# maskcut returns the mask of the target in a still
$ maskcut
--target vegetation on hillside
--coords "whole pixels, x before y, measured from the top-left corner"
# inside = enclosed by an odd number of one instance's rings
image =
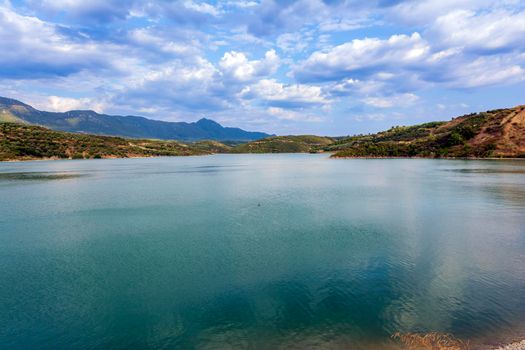
[[[334,142],[333,138],[308,135],[303,135],[301,136],[277,136],[251,142],[234,147],[231,151],[233,153],[304,153],[321,151]]]
[[[502,109],[467,115],[453,119],[449,122],[436,122],[406,127],[394,127],[386,131],[371,135],[363,135],[351,137],[338,141],[326,148],[326,150],[335,152],[334,157],[482,157],[525,157],[525,107],[517,107],[512,109]]]
[[[375,134],[336,138],[307,135],[299,136],[277,136],[241,144],[237,141],[226,143],[214,141],[201,141],[185,144],[180,142],[101,136],[54,131],[41,127],[11,122],[13,117],[4,113],[0,121],[0,160],[55,158],[86,159],[95,158],[138,157],[192,155],[220,153],[305,153],[332,152],[334,157],[516,157],[525,157],[525,105],[509,109],[502,109],[467,115],[456,118],[448,122],[434,122],[411,126],[396,126],[386,131]]]
[[[13,123],[0,123],[0,160],[24,160],[50,158],[55,159],[76,159],[141,157],[162,156],[178,156],[208,154],[213,152],[203,147],[193,147],[174,141],[166,141],[131,139],[116,137],[100,136],[53,131],[42,127]]]
[[[182,122],[170,122],[150,119],[134,116],[112,116],[98,113],[88,110],[77,110],[59,113],[55,112],[40,111],[20,101],[8,98],[0,97],[0,122],[9,122],[22,123],[43,126],[53,130],[91,134],[148,139],[177,140],[187,142],[202,140],[234,140],[246,142],[271,136],[261,132],[250,132],[237,128],[225,127],[211,120],[204,118],[192,123]]]

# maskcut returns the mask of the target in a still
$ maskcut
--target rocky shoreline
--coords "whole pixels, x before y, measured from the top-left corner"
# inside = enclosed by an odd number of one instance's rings
[[[515,342],[508,345],[496,348],[495,350],[525,350],[525,340],[523,340],[521,341]]]

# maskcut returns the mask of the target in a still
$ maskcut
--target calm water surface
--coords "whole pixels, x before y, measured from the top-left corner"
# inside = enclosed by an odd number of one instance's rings
[[[180,349],[375,348],[396,331],[441,331],[466,339],[500,332],[525,324],[525,161],[399,160],[332,160],[324,155],[219,155],[204,157],[13,163],[0,163],[0,349],[85,349],[176,348]]]

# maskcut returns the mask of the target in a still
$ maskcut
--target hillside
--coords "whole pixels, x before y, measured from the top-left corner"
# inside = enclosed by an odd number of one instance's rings
[[[214,121],[203,118],[194,123],[178,122],[166,122],[134,116],[111,116],[90,111],[72,111],[60,113],[40,111],[17,100],[0,97],[0,122],[11,122],[37,125],[46,127],[54,130],[90,134],[140,138],[189,141],[206,140],[251,141],[271,136],[265,133],[247,131],[237,128],[224,127]]]
[[[300,153],[317,152],[322,150],[334,142],[332,138],[308,135],[304,135],[300,136],[276,136],[239,145],[235,147],[230,151],[233,153]]]
[[[502,109],[466,115],[456,118],[448,122],[437,122],[405,127],[394,127],[387,131],[371,135],[349,137],[338,141],[324,149],[335,153],[333,157],[479,157],[525,157],[525,106],[519,106],[508,109]]]
[[[54,159],[75,159],[108,158],[144,157],[161,156],[180,156],[209,154],[214,152],[208,147],[197,147],[174,141],[166,141],[131,139],[116,137],[89,135],[63,132],[50,130],[42,127],[13,123],[0,123],[0,161],[11,160]]]
[[[228,153],[231,151],[232,147],[223,143],[217,141],[213,141],[205,140],[204,141],[200,141],[188,144],[193,149],[201,151],[207,153]]]
[[[377,134],[335,138],[308,135],[296,136],[275,136],[251,142],[243,143],[236,141],[222,143],[217,141],[203,140],[186,143],[146,139],[134,139],[54,131],[41,127],[32,125],[12,114],[4,112],[0,113],[0,160],[55,158],[101,158],[194,155],[220,153],[304,153],[331,152],[333,157],[427,157],[431,158],[448,157],[525,157],[525,105],[513,108],[496,110],[466,115],[455,118],[448,122],[434,122],[411,126],[398,126]],[[221,128],[211,121],[204,121],[209,127],[214,129]]]

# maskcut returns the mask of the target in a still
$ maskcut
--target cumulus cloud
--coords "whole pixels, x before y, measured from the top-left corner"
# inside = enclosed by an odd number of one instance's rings
[[[241,82],[245,82],[252,81],[256,78],[273,74],[279,66],[279,58],[274,49],[266,52],[264,59],[250,61],[245,53],[233,51],[226,52],[220,60],[219,65],[224,75],[228,79],[232,79]]]
[[[112,65],[110,54],[113,45],[106,45],[102,47],[97,43],[90,41],[79,42],[71,39],[61,34],[57,26],[45,22],[35,17],[25,16],[19,14],[6,7],[0,7],[0,52],[0,76],[24,79],[53,76],[66,76],[84,69],[97,70],[102,70],[116,67]]]
[[[429,0],[409,1],[400,1],[392,7],[385,13],[385,17],[394,22],[405,25],[421,25],[425,26],[433,23],[435,19],[457,10],[464,10],[477,12],[479,11],[484,12],[491,11],[495,9],[523,9],[523,5],[519,1],[513,0]]]
[[[163,31],[150,27],[138,28],[130,30],[128,37],[129,42],[126,43],[131,51],[140,51],[142,58],[156,53],[159,58],[164,60],[176,57],[189,57],[199,55],[202,49],[202,45],[198,38],[201,36],[193,31],[188,31],[180,30],[176,32],[165,30]]]
[[[435,36],[436,45],[448,47],[457,47],[467,51],[471,51],[483,53],[495,53],[506,52],[525,48],[525,11],[513,12],[506,10],[498,10],[487,12],[478,13],[468,10],[455,10],[442,16],[438,17],[429,30],[427,34]]]
[[[49,96],[45,102],[38,105],[38,107],[47,110],[57,112],[64,112],[74,110],[93,110],[99,113],[103,113],[105,108],[105,102],[101,100],[96,100],[89,98],[72,98],[56,96]]]
[[[473,56],[462,47],[435,48],[417,32],[410,36],[404,35],[395,35],[385,40],[375,38],[359,39],[322,51],[315,52],[303,62],[297,65],[294,70],[294,76],[301,81],[307,82],[316,81],[349,81],[360,80],[364,81],[358,87],[377,85],[385,86],[395,84],[398,89],[410,85],[414,86],[424,81],[428,83],[440,83],[451,87],[466,88],[498,84],[508,84],[523,80],[523,60],[514,54],[501,54],[497,56]],[[333,91],[342,93],[349,90],[339,83]]]
[[[330,100],[319,86],[300,84],[294,84],[286,85],[273,79],[264,79],[253,85],[244,88],[240,95],[246,99],[252,99],[257,98],[262,100],[267,104],[275,107],[286,108],[298,108],[308,106],[330,104]]]
[[[151,105],[170,107],[178,110],[191,111],[203,111],[228,108],[230,101],[230,93],[220,78],[220,73],[213,64],[203,58],[196,58],[193,64],[189,65],[181,61],[176,61],[159,67],[155,66],[138,72],[125,84],[112,101],[117,104],[126,104],[135,107]]]
[[[520,65],[515,62],[513,57],[506,56],[498,56],[494,57],[480,57],[468,62],[460,61],[460,63],[437,68],[433,71],[424,73],[427,80],[441,83],[449,87],[458,88],[476,88],[500,84],[507,85],[519,82],[525,80],[525,71]]]
[[[165,119],[172,117],[194,119],[202,113],[236,124],[236,120],[245,125],[271,125],[275,127],[316,120],[329,110],[340,120],[349,120],[357,114],[377,117],[361,119],[387,120],[397,108],[403,108],[403,114],[420,113],[423,105],[434,106],[442,103],[434,92],[454,95],[458,106],[461,102],[461,90],[467,90],[474,95],[493,86],[503,89],[521,88],[525,79],[525,4],[515,0],[374,0],[365,2],[356,0],[219,0],[215,1],[179,0],[82,1],[78,0],[23,0],[0,3],[0,79],[5,91],[13,96],[37,96],[38,106],[51,110],[86,108],[123,113],[144,113],[151,117]],[[504,106],[513,103],[503,101],[504,92],[498,98]],[[473,102],[469,105],[482,105],[484,101]]]
[[[402,67],[418,66],[429,55],[430,49],[429,45],[418,32],[411,35],[393,35],[389,39],[383,40],[376,38],[355,39],[350,42],[339,45],[326,50],[315,52],[295,68],[294,74],[300,81],[312,81],[335,80],[350,76],[357,77],[369,74],[375,70],[386,69],[392,69],[396,70]]]
[[[164,106],[164,110],[171,108],[181,111],[190,112],[194,111],[203,112],[212,112],[234,107],[242,90],[251,84],[257,84],[257,80],[272,74],[277,68],[280,60],[274,50],[270,50],[265,53],[263,60],[249,60],[245,53],[232,51],[225,53],[217,65],[200,56],[192,56],[192,60],[176,60],[157,65],[140,68],[126,80],[113,100],[114,104],[131,104],[135,107],[142,107],[148,105]]]

